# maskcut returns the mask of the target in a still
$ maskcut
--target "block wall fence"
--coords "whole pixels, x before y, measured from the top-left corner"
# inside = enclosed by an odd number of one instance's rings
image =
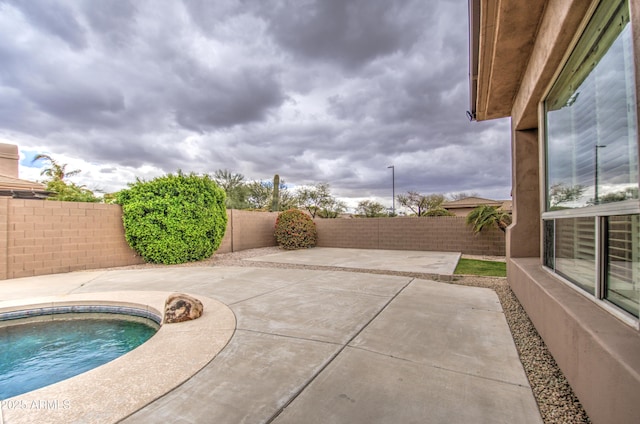
[[[467,225],[465,217],[398,217],[393,218],[322,219],[315,219],[318,232],[318,247],[325,247],[401,250],[436,251],[450,251],[476,255],[505,256],[505,234],[496,228],[475,235]]]
[[[5,279],[82,270],[132,265],[145,262],[125,242],[120,205],[29,200],[0,198],[0,280]],[[414,250],[453,251],[471,254],[505,256],[505,235],[497,229],[474,235],[465,223],[463,218],[455,217],[336,219],[316,219],[319,247]],[[226,253],[261,247],[276,246],[274,229],[277,213],[228,210],[227,230],[217,253]]]
[[[4,279],[89,269],[138,264],[143,262],[127,244],[124,238],[121,210],[119,205],[0,198],[0,279]]]

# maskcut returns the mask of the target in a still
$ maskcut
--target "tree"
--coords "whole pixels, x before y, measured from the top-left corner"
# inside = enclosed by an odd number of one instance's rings
[[[448,196],[453,201],[461,200],[466,198],[473,197],[477,197],[480,195],[476,192],[467,193],[465,192],[461,192],[457,193],[454,193]]]
[[[33,158],[32,163],[39,161],[46,161],[49,165],[41,170],[41,175],[48,177],[45,181],[47,191],[54,193],[47,200],[81,202],[91,202],[93,203],[100,202],[101,199],[95,196],[93,192],[84,186],[79,186],[72,182],[65,181],[65,178],[71,177],[80,173],[80,170],[66,171],[67,164],[60,164],[50,156],[45,154],[38,154]]]
[[[551,209],[560,209],[560,205],[567,202],[576,201],[580,199],[586,189],[585,187],[581,185],[567,186],[563,183],[556,183],[550,187],[549,194],[549,201]]]
[[[79,186],[73,183],[68,183],[62,180],[53,180],[47,182],[47,191],[55,193],[54,195],[49,197],[48,200],[78,202],[86,202],[97,203],[101,201],[101,199],[95,196],[92,191],[83,186]]]
[[[266,209],[270,202],[272,198],[272,183],[264,181],[253,181],[247,184],[248,195],[246,200],[250,207],[254,209]]]
[[[401,206],[406,207],[412,211],[417,216],[424,216],[428,210],[440,208],[445,199],[444,195],[440,194],[423,195],[414,191],[410,191],[405,195],[399,195],[396,197]]]
[[[319,183],[314,186],[302,188],[298,191],[296,198],[299,206],[308,211],[312,218],[315,218],[316,216],[328,218],[333,218],[337,217],[339,213],[346,210],[346,205],[333,197],[330,192],[330,187],[328,183]]]
[[[506,232],[506,228],[512,223],[511,215],[507,212],[495,206],[481,205],[472,210],[467,216],[466,221],[467,224],[472,226],[472,230],[476,234],[488,228],[493,227],[498,227],[501,231]]]
[[[245,209],[249,206],[247,199],[249,193],[246,185],[244,182],[244,175],[237,173],[232,173],[226,169],[220,169],[214,172],[213,180],[226,192],[226,205],[227,209]]]
[[[279,206],[281,211],[297,208],[298,206],[298,202],[297,198],[294,193],[293,193],[286,187],[281,180],[280,195],[280,202]]]
[[[270,181],[253,181],[246,184],[247,192],[247,196],[246,201],[249,208],[269,210],[273,200],[273,183]],[[291,192],[286,185],[284,180],[280,180],[279,187],[279,201],[278,210],[283,211],[297,207],[296,197]]]
[[[443,208],[439,207],[438,208],[434,208],[427,211],[424,215],[425,216],[432,216],[430,217],[437,216],[455,216],[455,214]]]
[[[347,207],[345,203],[334,198],[332,202],[321,209],[317,213],[318,217],[323,218],[336,218],[342,213],[346,211]]]
[[[365,200],[358,203],[356,210],[357,213],[366,217],[377,217],[388,216],[385,206],[378,202],[367,200]]]
[[[594,198],[589,199],[587,202],[588,205],[604,204],[607,203],[623,201],[630,199],[638,199],[638,187],[629,187],[624,190],[609,193],[599,196],[597,204]]]
[[[49,180],[54,181],[58,180],[62,181],[66,178],[79,174],[81,171],[79,169],[67,172],[66,170],[67,164],[60,164],[56,161],[50,156],[45,154],[38,154],[33,158],[32,163],[42,160],[43,161],[49,162],[49,166],[44,168],[41,172],[41,174],[49,178]]]

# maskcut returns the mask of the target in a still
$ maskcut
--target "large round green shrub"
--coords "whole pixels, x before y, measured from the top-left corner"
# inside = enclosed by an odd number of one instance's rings
[[[179,172],[175,175],[170,174],[148,181],[139,180],[117,194],[117,203],[122,205],[125,234],[128,244],[148,262],[168,264],[174,264],[200,260],[210,257],[219,246],[226,231],[227,218],[225,202],[225,191],[207,176],[187,175]]]
[[[279,214],[276,221],[275,236],[279,245],[285,249],[291,250],[295,249],[314,247],[317,240],[317,235],[316,226],[310,216],[300,210],[294,209],[290,209]]]

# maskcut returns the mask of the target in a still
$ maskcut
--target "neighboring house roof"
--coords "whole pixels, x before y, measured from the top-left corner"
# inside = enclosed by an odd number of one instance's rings
[[[445,202],[441,206],[446,209],[469,208],[474,208],[481,205],[501,206],[506,202],[501,200],[499,201],[488,199],[476,197],[469,197],[461,199],[455,201]]]
[[[21,179],[4,175],[0,175],[0,196],[9,196],[19,198],[47,198],[50,194],[46,189],[44,184]]]
[[[501,208],[503,210],[508,212],[512,212],[512,201],[510,200],[505,200],[502,205]]]

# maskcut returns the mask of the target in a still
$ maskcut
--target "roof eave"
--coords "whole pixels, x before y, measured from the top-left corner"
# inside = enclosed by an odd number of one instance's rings
[[[527,66],[536,38],[539,24],[544,12],[546,1],[516,0],[504,0],[497,2],[490,0],[468,0],[469,6],[470,113],[473,118],[479,121],[506,117],[510,116],[515,98],[519,90],[522,76]]]

